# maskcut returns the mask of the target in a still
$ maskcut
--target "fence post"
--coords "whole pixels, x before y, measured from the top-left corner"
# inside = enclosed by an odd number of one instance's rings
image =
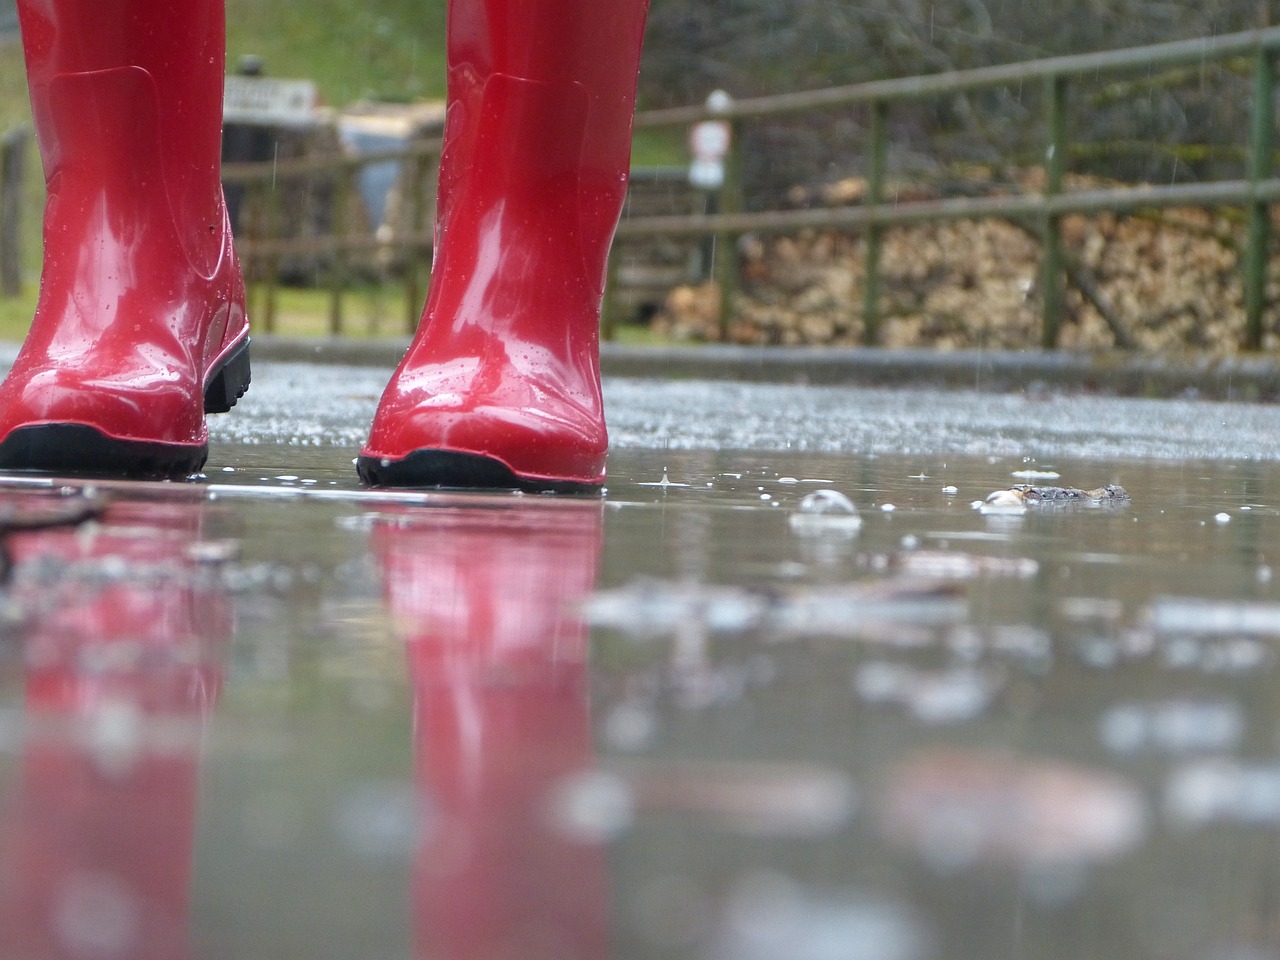
[[[428,154],[419,153],[409,162],[408,193],[405,214],[404,232],[408,242],[404,280],[405,288],[405,321],[404,332],[411,336],[416,332],[424,305],[421,280],[422,272],[422,261],[425,257],[425,252],[419,243],[419,237],[422,233],[429,164]]]
[[[21,222],[22,192],[26,146],[30,132],[24,127],[19,127],[7,132],[0,143],[0,295],[11,297],[20,296],[22,287]]]
[[[880,341],[880,269],[882,254],[884,227],[879,221],[873,221],[867,229],[867,242],[865,254],[865,276],[863,310],[864,324],[863,343],[869,346],[878,345]],[[870,154],[868,164],[867,203],[876,208],[884,202],[884,185],[887,161],[887,123],[888,105],[886,101],[878,100],[872,104]]]
[[[1268,203],[1254,199],[1248,205],[1248,226],[1244,265],[1244,293],[1246,320],[1245,348],[1252,350],[1261,349],[1263,336],[1263,317],[1266,301],[1270,210]],[[1273,100],[1275,84],[1274,60],[1270,49],[1260,46],[1255,57],[1254,85],[1250,151],[1249,178],[1252,187],[1270,176],[1272,167],[1274,116]]]
[[[714,277],[719,291],[719,310],[718,325],[720,342],[727,341],[734,302],[739,280],[739,272],[736,237],[732,233],[722,231],[715,233],[714,242],[715,248]],[[743,152],[741,123],[734,118],[727,118],[731,125],[730,147],[725,160],[724,182],[720,192],[719,212],[724,213],[738,213],[742,211],[742,165],[741,160]]]
[[[1060,214],[1048,213],[1043,221],[1043,253],[1041,281],[1043,308],[1042,346],[1047,349],[1057,348],[1065,295],[1065,281]],[[1054,74],[1046,79],[1048,141],[1044,166],[1045,177],[1044,194],[1047,200],[1061,194],[1068,150],[1066,131],[1067,80],[1065,76]]]
[[[331,242],[332,261],[329,266],[330,288],[329,323],[329,334],[336,337],[341,335],[343,323],[343,301],[346,285],[346,268],[349,210],[355,185],[355,167],[342,166],[338,170],[332,205]]]
[[[271,252],[266,258],[265,282],[266,286],[264,330],[269,333],[275,332],[278,307],[278,296],[280,281],[280,257],[279,247],[283,240],[281,194],[275,183],[264,184],[266,204],[266,228],[264,233]]]

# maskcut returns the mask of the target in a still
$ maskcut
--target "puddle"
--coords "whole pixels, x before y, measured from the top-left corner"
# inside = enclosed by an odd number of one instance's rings
[[[11,574],[0,588],[0,956],[372,956],[935,958],[1022,955],[1199,958],[1251,950],[1245,917],[1271,890],[1273,833],[1280,828],[1280,720],[1274,708],[1280,593],[1269,572],[1280,559],[1280,472],[1270,462],[1104,459],[1067,455],[857,452],[637,446],[625,416],[604,499],[362,490],[350,468],[353,446],[327,446],[295,421],[222,443],[202,480],[186,484],[85,484],[38,478],[0,478],[0,504],[69,501],[88,486],[105,511],[62,529],[10,535]],[[1066,504],[985,516],[969,504],[1015,481],[1093,490],[1121,484],[1131,497],[1121,510]]]

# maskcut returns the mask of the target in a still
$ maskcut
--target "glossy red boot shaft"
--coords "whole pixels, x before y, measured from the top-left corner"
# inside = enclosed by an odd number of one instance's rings
[[[418,334],[384,394],[358,466],[365,481],[376,485],[513,487],[540,490],[592,490],[603,483],[607,438],[600,384],[598,330],[607,254],[626,193],[638,58],[646,10],[645,0],[599,3],[590,0],[452,0],[449,25],[449,101],[431,288]]]
[[[200,469],[208,450],[204,413],[228,410],[243,393],[249,379],[244,292],[218,180],[224,33],[220,0],[173,5],[153,0],[24,0],[19,4],[32,102],[48,190],[45,218],[45,261],[37,313],[16,364],[0,390],[0,468],[180,477]]]

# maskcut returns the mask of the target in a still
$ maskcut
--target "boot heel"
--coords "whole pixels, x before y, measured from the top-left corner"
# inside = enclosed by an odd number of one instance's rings
[[[245,338],[223,361],[205,387],[204,400],[204,413],[224,413],[231,410],[248,389],[251,379],[249,348],[249,339]]]

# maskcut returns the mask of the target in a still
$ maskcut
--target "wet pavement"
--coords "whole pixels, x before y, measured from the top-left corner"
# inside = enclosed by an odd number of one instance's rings
[[[6,536],[11,571],[0,601],[0,957],[649,958],[833,960],[1022,957],[1279,959],[1280,682],[1280,409],[1258,405],[1030,393],[1020,395],[609,378],[606,388],[613,444],[604,499],[362,491],[351,466],[387,369],[262,362],[241,408],[215,420],[207,472],[193,483],[91,484],[96,521]],[[0,477],[0,525],[81,504],[85,484]],[[1123,484],[1130,501],[987,502],[988,494],[1025,483],[1089,488]]]

